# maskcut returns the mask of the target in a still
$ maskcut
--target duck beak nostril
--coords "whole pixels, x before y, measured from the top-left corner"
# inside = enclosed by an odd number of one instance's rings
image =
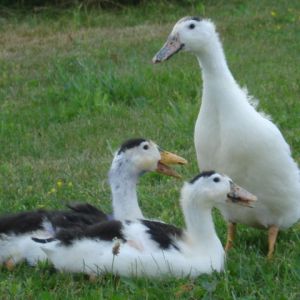
[[[245,206],[252,207],[253,207],[253,204],[257,201],[257,197],[241,187],[231,182],[230,185],[230,191],[227,195],[228,200],[232,202],[233,203],[237,203]]]
[[[157,53],[153,58],[152,61],[153,63],[157,63],[162,62],[168,59],[178,52],[182,49],[183,49],[184,45],[185,44],[181,43],[178,35],[174,35],[176,36],[169,37],[167,41],[164,45]]]

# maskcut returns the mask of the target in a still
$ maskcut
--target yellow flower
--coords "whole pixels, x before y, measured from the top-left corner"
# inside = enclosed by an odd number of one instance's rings
[[[274,11],[271,11],[271,15],[272,17],[276,17],[277,15],[278,14]]]
[[[51,188],[51,189],[48,194],[51,194],[56,193],[56,189],[55,188]]]
[[[57,187],[60,188],[63,186],[63,180],[61,179],[59,179],[56,184],[57,184]]]

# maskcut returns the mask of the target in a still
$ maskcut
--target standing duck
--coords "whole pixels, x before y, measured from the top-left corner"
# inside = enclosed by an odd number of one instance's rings
[[[72,228],[83,227],[112,218],[90,204],[78,204],[76,205],[69,205],[70,211],[48,211],[44,210],[30,211],[7,215],[0,217],[0,263],[5,263],[8,268],[12,269],[15,264],[21,261],[26,260],[29,264],[34,265],[39,261],[46,259],[45,253],[31,239],[32,236],[47,236],[49,239],[54,233],[62,228]],[[130,219],[142,218],[143,216],[138,204],[136,188],[138,178],[146,172],[155,171],[171,176],[180,176],[166,165],[171,164],[185,164],[186,160],[172,153],[163,150],[153,142],[149,140],[139,138],[137,139],[131,139],[123,143],[115,155],[111,167],[109,174],[109,180],[112,192],[113,207],[114,213],[113,218],[126,219]]]
[[[232,246],[236,223],[268,229],[268,257],[272,257],[279,229],[284,229],[290,227],[300,219],[300,179],[298,166],[292,157],[290,149],[276,125],[253,107],[250,102],[251,97],[238,85],[228,67],[220,39],[213,22],[209,20],[196,17],[184,17],[176,23],[164,46],[153,58],[154,63],[162,62],[181,50],[192,52],[197,58],[202,71],[203,85],[202,101],[200,110],[195,126],[194,139],[199,167],[203,170],[216,169],[227,174],[236,182],[255,194],[259,201],[253,210],[245,210],[237,206],[227,205],[220,208],[223,216],[229,222],[226,249]]]
[[[171,225],[152,220],[119,221],[115,220],[99,223],[85,228],[70,230],[66,229],[60,230],[52,241],[35,240],[43,243],[41,247],[47,254],[49,259],[58,270],[72,272],[82,272],[92,275],[102,274],[107,272],[124,276],[139,276],[156,277],[167,276],[184,277],[188,276],[195,277],[205,273],[209,274],[215,271],[219,272],[223,270],[224,264],[224,250],[215,230],[212,215],[212,208],[217,205],[223,205],[228,201],[235,205],[241,204],[245,206],[251,206],[256,199],[253,195],[236,185],[226,176],[211,171],[201,173],[189,182],[185,183],[181,192],[181,205],[185,220],[186,229],[182,230]],[[242,207],[247,211],[252,208]]]

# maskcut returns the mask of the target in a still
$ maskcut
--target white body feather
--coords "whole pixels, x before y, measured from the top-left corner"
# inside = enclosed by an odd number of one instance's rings
[[[65,245],[58,241],[43,245],[42,249],[47,253],[49,259],[58,270],[72,272],[84,272],[88,274],[100,274],[108,272],[125,276],[145,276],[152,277],[169,276],[182,277],[189,276],[194,277],[203,274],[209,274],[215,271],[219,272],[223,270],[225,255],[222,245],[215,231],[211,213],[212,207],[226,202],[226,196],[229,191],[229,183],[228,178],[223,176],[224,182],[220,184],[222,190],[221,194],[215,193],[205,186],[205,178],[201,179],[204,183],[196,188],[191,183],[186,183],[182,190],[181,203],[187,227],[183,236],[173,239],[176,247],[171,246],[166,249],[162,249],[159,244],[152,239],[147,227],[140,221],[122,222],[123,226],[122,232],[126,241],[114,240],[109,242],[99,239],[85,238],[75,239],[71,245]],[[214,189],[215,183],[211,183]]]
[[[215,169],[228,175],[235,181],[257,196],[259,200],[253,210],[245,210],[238,206],[228,205],[221,208],[223,216],[228,220],[253,226],[265,226],[276,225],[282,228],[287,228],[296,222],[300,217],[300,182],[298,166],[292,159],[290,149],[277,127],[269,120],[256,111],[248,101],[248,96],[238,85],[233,78],[227,66],[218,35],[214,32],[207,46],[206,55],[197,54],[202,71],[203,79],[203,91],[202,102],[195,128],[195,144],[199,166],[203,170]]]
[[[177,44],[177,50],[182,48],[195,54],[201,67],[203,80],[203,90],[201,108],[195,126],[194,139],[198,162],[200,170],[209,170],[213,169],[226,174],[239,184],[257,196],[259,201],[253,210],[245,210],[239,206],[225,205],[220,208],[224,218],[232,222],[241,223],[253,226],[266,227],[273,225],[283,228],[288,228],[300,219],[300,179],[298,166],[291,156],[291,151],[279,130],[265,115],[255,110],[252,97],[247,95],[247,91],[239,87],[228,68],[223,49],[214,25],[210,20],[190,17],[186,17],[176,23],[166,44],[156,56],[154,62],[161,61]]]
[[[154,171],[161,157],[157,145],[150,141],[141,139],[141,142],[129,149],[115,154],[109,174],[110,185],[112,192],[112,197],[114,217],[121,220],[133,220],[139,218],[143,218],[143,216],[138,203],[137,192],[136,188],[140,175],[148,171]],[[39,244],[32,241],[31,237],[48,238],[54,234],[54,230],[51,222],[45,220],[43,223],[44,230],[40,230],[16,234],[12,233],[0,234],[0,264],[10,259],[16,264],[24,260],[34,266],[38,261],[46,260],[46,255],[41,249]],[[146,145],[148,146],[147,150],[142,148]]]
[[[38,244],[32,240],[32,236],[36,236],[37,232],[29,232],[29,233],[18,235],[12,234],[8,235],[2,234],[0,237],[1,241],[0,242],[0,264],[5,262],[10,258],[13,262],[15,264],[19,263],[25,260],[30,265],[36,265],[38,261],[43,261],[47,259],[46,254],[42,250],[39,244]],[[45,234],[39,237],[45,238]]]
[[[189,252],[188,255],[179,254],[177,250],[173,249],[167,251],[157,250],[151,253],[147,252],[142,252],[127,243],[121,244],[118,255],[113,255],[112,250],[112,244],[108,242],[91,240],[79,240],[69,248],[62,248],[55,242],[42,248],[47,254],[50,260],[58,270],[75,273],[82,272],[92,275],[100,275],[106,273],[111,273],[129,277],[135,276],[158,277],[168,276],[177,277],[187,277],[185,276],[195,277],[205,273],[210,275],[214,270],[218,272],[223,271],[224,258],[223,260],[224,253],[220,251],[220,259],[212,264],[209,256],[201,256],[201,252]]]

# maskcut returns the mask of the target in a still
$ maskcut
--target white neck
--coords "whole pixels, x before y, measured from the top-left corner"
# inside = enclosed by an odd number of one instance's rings
[[[216,103],[220,104],[220,102],[225,104],[226,111],[232,109],[231,105],[235,106],[241,102],[236,100],[244,97],[244,93],[236,82],[229,69],[226,61],[222,45],[216,32],[207,43],[206,48],[200,52],[196,53],[196,55],[202,71],[203,83],[203,93],[202,104],[206,104],[210,106]]]
[[[203,247],[207,249],[208,245],[215,245],[219,246],[220,242],[215,230],[212,215],[212,208],[200,203],[199,200],[191,198],[194,196],[191,197],[186,203],[182,203],[182,207],[186,225],[186,231],[187,233],[195,243],[195,247]]]
[[[143,215],[139,207],[137,195],[136,187],[138,180],[139,174],[134,171],[129,162],[123,159],[114,159],[112,166],[109,173],[109,181],[112,193],[113,211],[114,218],[118,220],[133,220],[139,218],[143,218]]]
[[[190,246],[188,250],[190,254],[188,255],[194,255],[201,258],[203,262],[204,261],[209,264],[209,268],[219,271],[223,269],[224,263],[224,250],[222,245],[216,233],[213,221],[212,214],[212,208],[202,203],[192,195],[192,196],[186,203],[182,203],[182,207],[185,219],[187,240]]]
[[[228,67],[225,57],[221,42],[220,43],[219,37],[217,33],[216,33],[210,37],[207,43],[204,50],[203,48],[200,52],[195,53],[202,70],[203,80],[205,82],[212,78],[216,81],[217,80],[225,80],[231,82],[235,82],[235,81]]]

